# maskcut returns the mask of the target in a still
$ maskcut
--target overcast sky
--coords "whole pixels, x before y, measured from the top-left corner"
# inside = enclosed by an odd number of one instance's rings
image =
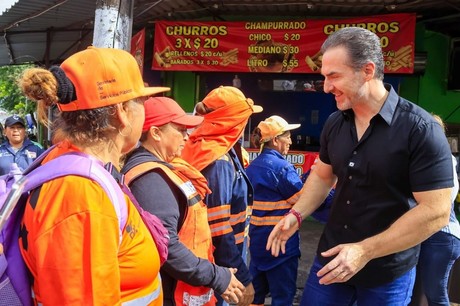
[[[5,10],[10,8],[12,6],[17,2],[20,0],[1,0],[0,3],[0,14],[2,14]]]

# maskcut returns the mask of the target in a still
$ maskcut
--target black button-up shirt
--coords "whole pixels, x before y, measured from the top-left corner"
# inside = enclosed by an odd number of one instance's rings
[[[398,96],[391,86],[385,85],[390,92],[380,112],[371,119],[369,126],[358,142],[353,110],[337,111],[328,118],[321,135],[320,160],[331,165],[334,173],[338,178],[334,201],[328,222],[319,243],[318,254],[320,260],[324,265],[333,258],[322,258],[320,253],[342,243],[358,242],[386,230],[391,224],[416,204],[411,193],[453,187],[453,171],[450,148],[443,130],[430,114],[418,106]],[[379,285],[391,281],[414,267],[418,259],[418,246],[401,252],[372,260],[348,282],[352,284],[368,286]]]

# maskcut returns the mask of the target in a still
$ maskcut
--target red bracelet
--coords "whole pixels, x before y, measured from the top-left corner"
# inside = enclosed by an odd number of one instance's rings
[[[302,222],[302,218],[301,214],[297,211],[293,209],[290,209],[288,213],[285,215],[292,214],[296,217],[298,223],[299,229],[300,227]]]

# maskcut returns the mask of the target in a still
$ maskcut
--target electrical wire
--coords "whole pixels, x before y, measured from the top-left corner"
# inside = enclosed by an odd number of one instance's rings
[[[36,14],[22,19],[18,21],[16,21],[12,23],[2,30],[5,31],[6,31],[15,26],[17,26],[21,23],[28,20],[38,17],[51,10],[69,1],[70,0],[64,0],[48,8],[43,11]]]

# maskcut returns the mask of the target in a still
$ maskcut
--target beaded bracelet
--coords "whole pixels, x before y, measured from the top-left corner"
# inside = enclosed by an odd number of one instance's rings
[[[299,229],[300,227],[302,222],[302,218],[301,214],[297,211],[293,209],[290,209],[288,213],[285,215],[292,214],[296,217],[298,223]]]

